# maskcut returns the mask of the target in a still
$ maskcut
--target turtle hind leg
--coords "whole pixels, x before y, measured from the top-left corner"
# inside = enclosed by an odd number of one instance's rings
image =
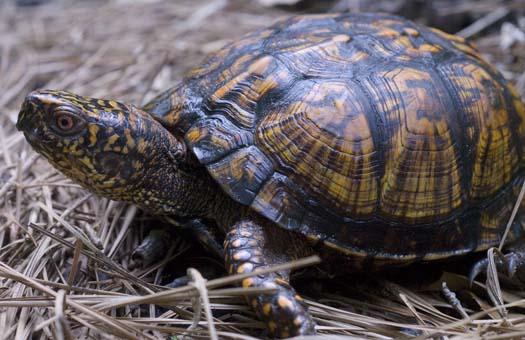
[[[225,243],[225,260],[228,271],[232,274],[247,273],[253,271],[257,268],[270,266],[288,261],[304,254],[297,254],[297,249],[308,249],[308,246],[299,246],[300,241],[290,233],[273,225],[264,226],[265,222],[260,223],[250,220],[244,220],[235,224],[226,236]],[[253,276],[242,280],[242,287],[261,287],[276,288],[276,293],[247,296],[247,300],[262,321],[266,323],[269,335],[273,337],[288,337],[293,336],[315,334],[315,324],[308,312],[307,307],[299,296],[289,284],[289,271],[278,272]]]
[[[520,240],[509,247],[507,252],[503,254],[499,251],[495,251],[495,263],[497,271],[509,279],[511,283],[521,287],[525,286],[525,240]],[[473,265],[469,274],[469,282],[471,286],[478,275],[486,272],[489,264],[489,258],[483,258]]]

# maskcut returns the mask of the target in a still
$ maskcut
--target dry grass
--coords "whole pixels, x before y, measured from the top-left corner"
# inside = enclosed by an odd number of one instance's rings
[[[214,337],[247,339],[262,336],[262,326],[243,302],[241,293],[261,293],[259,289],[246,292],[232,286],[239,276],[204,280],[197,271],[190,272],[193,281],[187,286],[169,290],[159,285],[173,267],[184,270],[194,245],[181,239],[176,241],[165,259],[145,267],[136,267],[129,256],[140,243],[152,220],[132,207],[95,197],[60,175],[30,149],[14,126],[20,103],[27,92],[37,87],[62,88],[90,96],[112,98],[139,104],[179,80],[182,72],[199,61],[204,55],[244,32],[269,24],[287,13],[238,2],[189,0],[172,2],[119,0],[106,2],[61,2],[36,8],[17,9],[8,2],[0,3],[0,317],[0,339],[93,338],[162,338],[168,335],[190,335],[196,338]],[[524,294],[520,291],[502,290],[494,279],[489,280],[489,288],[479,283],[469,289],[461,265],[446,266],[460,273],[441,272],[439,265],[422,284],[410,279],[395,283],[387,277],[320,282],[321,289],[306,289],[305,293],[315,297],[307,300],[318,325],[318,334],[389,339],[415,337],[420,339],[445,336],[450,337],[499,339],[525,336]],[[510,79],[518,83],[521,93],[525,95],[524,46],[503,52],[499,47],[499,33],[481,37],[477,42]],[[442,294],[442,281],[457,294],[466,309],[458,312]],[[417,274],[421,267],[404,270],[403,277]],[[307,258],[299,267],[316,260]]]

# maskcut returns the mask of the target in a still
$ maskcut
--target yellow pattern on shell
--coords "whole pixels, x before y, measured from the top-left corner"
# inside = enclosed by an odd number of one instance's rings
[[[344,210],[349,214],[365,216],[374,212],[377,199],[378,178],[374,174],[373,152],[374,147],[369,126],[365,117],[366,108],[356,100],[357,96],[350,87],[343,83],[333,82],[325,82],[313,85],[281,111],[269,113],[260,124],[255,136],[265,152],[294,168],[294,173],[290,174],[290,178],[298,183],[309,181],[301,185],[319,190],[323,197],[338,208]],[[297,84],[297,90],[302,89],[303,84]],[[330,115],[324,114],[329,107],[331,111]]]

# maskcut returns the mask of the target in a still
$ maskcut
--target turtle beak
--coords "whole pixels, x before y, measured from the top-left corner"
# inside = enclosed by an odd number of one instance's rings
[[[27,102],[27,98],[26,98],[19,113],[18,118],[16,125],[16,127],[19,131],[23,132],[27,132],[30,128],[30,115],[31,117],[30,108],[31,104]]]
[[[27,95],[22,105],[21,109],[19,113],[17,122],[16,127],[19,131],[24,132],[28,132],[34,124],[32,124],[33,117],[36,113],[36,109],[40,100],[41,95],[37,91],[33,91]]]
[[[43,120],[43,108],[42,104],[45,100],[46,96],[36,91],[34,91],[26,96],[18,116],[16,127],[19,131],[23,132],[26,138],[31,145],[35,141],[39,140],[40,135],[40,131],[39,127]]]

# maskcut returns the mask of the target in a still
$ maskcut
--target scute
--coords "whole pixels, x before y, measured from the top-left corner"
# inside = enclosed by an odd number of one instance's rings
[[[445,217],[460,206],[465,198],[462,192],[460,169],[463,156],[457,147],[460,131],[456,115],[450,113],[452,102],[445,88],[432,71],[405,66],[398,66],[372,72],[362,83],[364,90],[371,95],[375,110],[384,114],[384,121],[389,124],[385,130],[384,173],[381,183],[380,204],[380,215],[388,216],[400,222],[412,224],[422,223]]]
[[[252,145],[246,148],[241,149],[216,162],[208,164],[207,167],[210,172],[226,192],[237,201],[247,205],[251,204],[254,198],[268,178],[272,175],[274,171],[273,164],[264,153],[260,151],[257,147]]]
[[[457,103],[466,114],[465,118],[469,119],[466,125],[466,138],[473,141],[472,159],[471,182],[469,186],[469,196],[473,198],[485,197],[496,192],[503,185],[511,180],[519,168],[521,156],[518,149],[521,137],[516,133],[516,128],[522,126],[522,117],[514,116],[513,104],[506,95],[505,85],[494,81],[489,72],[479,65],[473,63],[459,62],[440,65],[439,69],[443,75],[443,79],[450,84],[456,96]]]
[[[355,255],[402,261],[409,259],[433,259],[484,249],[498,243],[523,179],[524,161],[522,145],[525,141],[525,108],[512,87],[480,57],[478,52],[461,38],[415,24],[396,16],[372,14],[325,15],[295,17],[240,39],[208,58],[204,66],[189,73],[184,85],[193,96],[193,103],[201,103],[196,113],[177,113],[162,119],[178,126],[191,126],[184,130],[187,145],[224,190],[235,200],[252,208],[281,227],[302,233],[340,251]]]
[[[376,210],[379,176],[377,172],[378,164],[368,120],[366,113],[370,111],[369,104],[356,88],[345,82],[332,80],[323,82],[307,81],[296,82],[281,100],[282,104],[278,105],[262,119],[255,132],[257,144],[274,160],[288,177],[290,181],[303,188],[317,201],[324,201],[329,206],[333,206],[345,215],[368,217]],[[325,115],[326,107],[331,107],[331,115]]]
[[[248,129],[253,129],[257,120],[257,107],[264,97],[270,93],[280,90],[285,89],[293,80],[289,73],[284,70],[281,63],[276,59],[270,56],[262,56],[254,61],[244,71],[230,79],[223,81],[220,86],[217,86],[212,93],[208,94],[207,99],[204,103],[206,111],[224,115],[241,128]]]
[[[208,164],[220,159],[239,148],[249,146],[253,144],[253,134],[248,131],[238,127],[222,115],[218,115],[199,121],[186,133],[186,142],[192,146],[192,150],[202,164]]]

